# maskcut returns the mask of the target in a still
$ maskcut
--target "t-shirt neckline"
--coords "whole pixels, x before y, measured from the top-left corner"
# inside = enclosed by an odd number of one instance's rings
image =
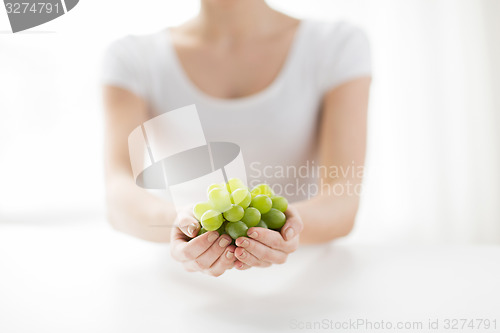
[[[196,99],[210,104],[214,104],[220,106],[232,106],[250,104],[264,100],[275,92],[284,81],[287,74],[290,70],[300,48],[300,44],[305,30],[306,20],[300,20],[299,25],[296,30],[285,60],[278,73],[270,84],[261,90],[252,94],[245,96],[233,98],[221,98],[210,95],[199,88],[188,76],[181,63],[172,41],[170,27],[165,28],[161,34],[165,36],[166,50],[172,61],[173,70],[187,90],[194,95]]]

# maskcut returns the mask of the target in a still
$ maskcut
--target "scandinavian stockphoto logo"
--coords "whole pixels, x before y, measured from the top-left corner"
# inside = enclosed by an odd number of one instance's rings
[[[35,27],[55,19],[65,14],[75,7],[80,0],[22,0],[18,1],[14,0],[4,0],[4,3],[13,33],[14,33]]]
[[[206,201],[206,189],[210,184],[226,182],[231,178],[239,178],[246,184],[248,179],[241,149],[237,144],[229,142],[207,142],[199,116],[195,105],[189,105],[157,116],[145,122],[133,130],[128,137],[129,153],[133,175],[137,185],[145,189],[165,190],[167,194],[177,209],[193,202]]]

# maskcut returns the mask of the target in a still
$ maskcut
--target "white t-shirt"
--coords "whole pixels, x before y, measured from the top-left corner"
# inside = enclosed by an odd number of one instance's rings
[[[343,22],[332,23],[303,20],[299,26],[284,64],[279,74],[270,85],[261,91],[246,97],[231,99],[215,98],[206,94],[193,84],[181,65],[171,41],[168,28],[148,35],[127,36],[112,43],[105,54],[102,76],[103,84],[118,86],[127,89],[148,101],[152,111],[151,117],[188,105],[195,104],[198,110],[207,141],[217,141],[234,142],[241,147],[246,167],[249,185],[265,182],[271,184],[274,190],[294,201],[304,199],[314,195],[316,179],[314,168],[317,164],[317,136],[319,127],[320,107],[324,95],[341,84],[353,79],[371,75],[371,60],[369,43],[363,31],[353,25]]]

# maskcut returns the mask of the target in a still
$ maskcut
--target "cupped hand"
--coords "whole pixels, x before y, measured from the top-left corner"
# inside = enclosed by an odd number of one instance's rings
[[[220,276],[228,269],[232,268],[236,259],[234,255],[235,245],[230,245],[232,240],[229,235],[219,235],[217,231],[210,231],[196,237],[200,228],[198,222],[191,213],[191,208],[187,207],[178,213],[175,223],[174,229],[171,234],[171,254],[174,259],[182,263],[187,271],[201,271],[212,276]]]
[[[248,237],[239,237],[236,241],[236,248],[234,253],[237,259],[235,263],[235,267],[240,270],[247,269],[254,266],[259,267],[267,267],[273,264],[281,264],[286,262],[288,255],[296,250],[299,244],[299,235],[303,228],[303,223],[295,207],[289,206],[285,213],[287,220],[280,232],[268,229],[257,227],[250,228],[247,232]]]

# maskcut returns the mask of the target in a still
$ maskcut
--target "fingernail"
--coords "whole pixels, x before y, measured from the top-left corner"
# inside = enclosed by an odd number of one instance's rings
[[[195,224],[191,224],[189,225],[187,230],[190,235],[193,236],[194,236],[194,234],[196,230],[197,226]]]
[[[234,255],[234,253],[230,251],[227,251],[226,254],[226,258],[228,259],[232,259]]]
[[[285,232],[286,240],[291,240],[289,239],[293,238],[294,234],[294,230],[291,228],[290,228]]]
[[[207,238],[208,242],[212,243],[213,242],[218,238],[218,233],[216,232],[212,232],[211,234],[210,232]]]
[[[253,232],[247,235],[252,238],[257,238],[258,236],[257,232],[253,231]]]
[[[220,239],[219,244],[220,247],[227,247],[225,246],[229,245],[230,241],[226,238],[224,237]]]
[[[245,258],[247,256],[246,251],[242,251],[241,255],[238,257],[242,258]]]
[[[249,241],[245,239],[244,238],[241,242],[240,240],[240,245],[238,246],[243,247],[247,247],[249,245]]]

